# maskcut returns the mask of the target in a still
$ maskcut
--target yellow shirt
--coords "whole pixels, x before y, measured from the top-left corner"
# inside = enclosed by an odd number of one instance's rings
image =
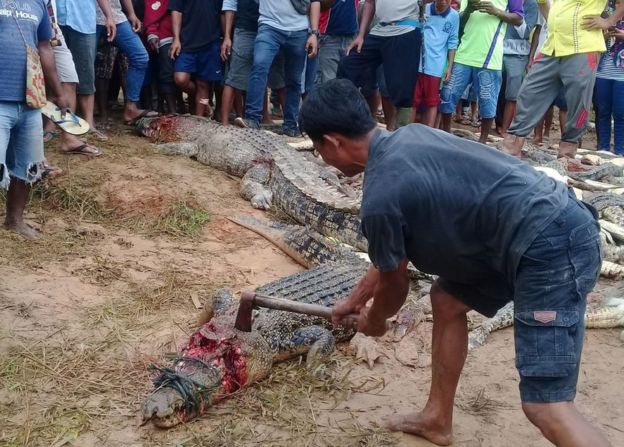
[[[560,57],[582,53],[607,51],[602,29],[586,30],[582,29],[583,17],[589,15],[599,16],[603,12],[605,5],[605,0],[554,0],[549,12],[548,21],[548,36],[541,51],[544,55]]]

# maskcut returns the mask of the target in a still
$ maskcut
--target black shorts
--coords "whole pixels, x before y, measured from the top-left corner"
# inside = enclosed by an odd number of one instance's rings
[[[488,316],[492,315],[513,297],[514,303],[514,326],[516,365],[520,375],[520,394],[523,402],[556,402],[573,400],[575,396],[584,334],[584,317],[587,295],[595,285],[600,271],[601,253],[598,223],[587,208],[575,199],[570,198],[567,207],[536,238],[519,261],[513,293],[501,278],[483,284],[468,286],[441,279],[438,284],[446,291],[472,308]]]
[[[383,64],[384,76],[389,97],[394,105],[401,108],[411,108],[413,95],[419,67],[422,32],[419,27],[412,31],[396,36],[385,37],[368,34],[365,39],[360,53],[353,51],[342,59],[339,65],[337,77],[349,79],[359,88],[369,88],[375,85],[377,80],[376,72],[378,67]]]

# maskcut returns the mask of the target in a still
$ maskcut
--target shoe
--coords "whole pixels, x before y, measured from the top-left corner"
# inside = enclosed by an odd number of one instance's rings
[[[241,128],[260,129],[260,124],[254,121],[240,117],[237,117],[237,118],[233,120],[232,124],[236,126]]]
[[[291,128],[289,129],[283,129],[283,135],[290,137],[297,138],[302,136],[301,132],[297,129],[295,128]]]

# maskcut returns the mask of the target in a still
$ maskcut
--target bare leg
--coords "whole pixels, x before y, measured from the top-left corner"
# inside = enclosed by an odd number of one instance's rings
[[[188,95],[189,103],[193,103],[195,99],[196,89],[196,84],[192,81],[190,73],[180,72],[174,72],[174,79],[175,83],[180,90]],[[192,106],[190,112],[194,112]]]
[[[547,111],[545,116],[544,133],[544,138],[549,140],[550,136],[550,131],[552,127],[553,120],[554,114],[554,107],[551,106],[548,111]]]
[[[223,95],[221,107],[221,125],[229,125],[229,115],[234,103],[234,98],[236,93],[234,88],[228,85],[225,85],[223,91]]]
[[[207,111],[210,115],[210,106],[208,101],[209,99],[209,83],[205,81],[196,80],[195,110],[193,114],[200,116],[206,116]]]
[[[510,155],[520,158],[523,145],[524,145],[525,138],[514,135],[508,133],[505,137],[503,142],[502,151]]]
[[[60,147],[61,151],[67,151],[81,146],[86,143],[76,136],[62,131],[60,142],[61,140]],[[61,83],[66,97],[69,99],[71,112],[75,112],[76,108],[76,83]],[[95,154],[99,154],[100,152],[95,146],[88,145],[81,151],[87,155],[90,153]]]
[[[29,240],[35,240],[41,237],[39,232],[25,223],[23,219],[23,215],[31,187],[29,183],[12,177],[7,194],[6,215],[4,225],[6,229],[17,232]]]
[[[381,96],[381,101],[382,107],[384,114],[386,126],[386,130],[392,131],[396,130],[397,126],[397,110],[395,106],[391,102],[390,98],[383,96]]]
[[[488,119],[483,118],[481,124],[481,129],[479,142],[483,144],[486,144],[493,122],[494,122],[494,118],[486,118]]]
[[[503,119],[501,130],[501,136],[505,136],[510,125],[516,113],[516,105],[517,105],[516,101],[506,101],[504,110]]]
[[[607,447],[611,445],[602,434],[586,421],[576,408],[573,402],[558,402],[554,403],[523,403],[522,407],[528,419],[541,430],[542,434],[550,441],[557,446],[574,447],[582,447],[586,446],[599,447]]]
[[[95,128],[94,115],[94,95],[78,95],[77,100],[78,106],[83,118],[87,121],[92,128]]]
[[[441,127],[440,125],[441,130],[442,130],[449,133],[451,132],[451,124],[452,114],[450,113],[442,113],[441,122]]]
[[[375,118],[381,102],[381,98],[378,92],[375,92],[375,93],[367,97],[366,98],[370,111],[373,116]]]
[[[543,119],[539,121],[534,130],[534,134],[533,143],[537,145],[539,145],[543,143],[543,136],[545,123],[545,119],[543,117]]]
[[[107,124],[108,116],[108,102],[109,86],[110,80],[102,78],[96,78],[95,84],[96,86],[95,100],[95,104],[98,108],[99,122],[103,125]]]
[[[437,106],[433,106],[435,107],[427,107],[426,112],[425,110],[423,123],[424,124],[430,127],[435,127],[438,110]]]
[[[262,116],[262,124],[274,124],[274,122],[271,118],[269,107],[269,96],[268,91],[265,91],[265,95]],[[242,103],[242,94],[241,97],[237,99],[240,103],[240,109],[237,109],[237,116],[242,116],[242,113],[239,114],[239,110],[241,111],[243,110]]]
[[[436,281],[431,290],[431,299],[434,319],[432,339],[432,379],[429,398],[422,412],[389,418],[387,426],[391,430],[405,432],[420,436],[438,445],[450,445],[452,435],[452,422],[454,399],[458,382],[467,354],[467,343],[468,335],[466,314],[469,308],[439,287]]]

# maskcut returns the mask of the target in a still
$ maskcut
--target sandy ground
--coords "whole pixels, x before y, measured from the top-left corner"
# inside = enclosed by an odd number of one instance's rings
[[[396,412],[414,411],[425,403],[429,381],[430,323],[423,323],[398,344],[382,343],[379,348],[383,360],[370,369],[350,356],[342,345],[330,365],[331,377],[321,380],[308,377],[297,361],[278,366],[268,380],[217,406],[202,419],[168,431],[139,426],[139,406],[151,389],[149,365],[163,363],[167,354],[175,353],[193,329],[199,312],[196,305],[221,286],[241,291],[301,270],[299,266],[264,239],[227,221],[226,217],[248,212],[262,217],[237,195],[238,180],[187,159],[156,154],[148,143],[124,128],[112,132],[112,143],[102,145],[106,155],[96,160],[59,155],[54,141],[48,145],[48,157],[66,171],[64,176],[52,179],[36,191],[29,209],[29,219],[44,230],[44,240],[31,243],[0,230],[0,446],[237,446],[260,445],[423,446],[431,444],[411,436],[390,434],[377,426],[378,421]],[[454,421],[455,445],[461,446],[546,446],[536,429],[525,420],[520,409],[513,352],[513,332],[509,329],[494,333],[485,346],[470,354],[459,388]],[[624,345],[617,330],[589,331],[579,385],[578,404],[582,412],[606,433],[613,445],[624,445],[624,387],[620,386],[624,367]],[[619,294],[619,284],[600,285],[605,294]],[[176,218],[191,209],[192,225]]]

